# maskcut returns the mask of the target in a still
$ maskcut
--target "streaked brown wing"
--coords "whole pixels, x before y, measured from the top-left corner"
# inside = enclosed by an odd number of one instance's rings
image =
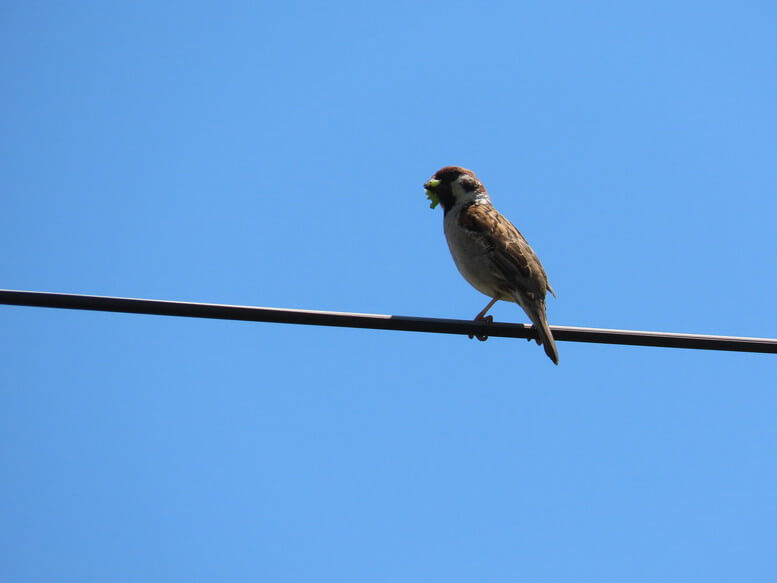
[[[514,225],[490,205],[480,204],[473,204],[463,208],[458,217],[459,225],[476,239],[490,259],[496,271],[507,283],[543,297],[548,286],[547,278],[539,260],[525,239]]]

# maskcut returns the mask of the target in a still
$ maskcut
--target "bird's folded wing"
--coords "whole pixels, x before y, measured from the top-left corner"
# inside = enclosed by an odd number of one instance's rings
[[[483,253],[488,256],[495,269],[495,273],[509,285],[520,288],[528,292],[538,293],[543,298],[547,284],[547,278],[538,258],[517,228],[491,205],[471,204],[461,210],[458,219],[459,225],[472,237],[474,242],[483,249]]]

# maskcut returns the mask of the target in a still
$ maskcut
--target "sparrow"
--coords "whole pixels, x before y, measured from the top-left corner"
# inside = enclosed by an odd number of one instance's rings
[[[526,240],[514,225],[495,209],[484,186],[472,171],[458,166],[447,166],[437,171],[423,186],[433,209],[439,204],[444,209],[444,232],[453,259],[460,273],[474,288],[492,299],[474,320],[492,322],[492,316],[485,317],[488,310],[499,300],[514,302],[520,305],[533,324],[537,344],[543,346],[546,354],[557,365],[559,360],[557,348],[546,318],[546,292],[556,295],[538,258]],[[478,340],[486,340],[487,336],[478,336]]]

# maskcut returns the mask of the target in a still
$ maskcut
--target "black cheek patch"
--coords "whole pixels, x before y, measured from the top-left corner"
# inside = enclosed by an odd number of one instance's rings
[[[469,177],[464,177],[459,180],[459,183],[465,191],[470,192],[476,191],[479,185],[477,181],[473,178]]]

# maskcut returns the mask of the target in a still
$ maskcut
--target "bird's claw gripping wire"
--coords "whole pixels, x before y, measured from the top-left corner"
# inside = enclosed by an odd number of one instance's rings
[[[489,315],[490,316],[483,316],[479,315],[474,321],[479,321],[484,322],[489,324],[493,322],[493,316]],[[468,337],[469,339],[476,338],[480,341],[485,341],[488,339],[488,335],[469,334]]]

